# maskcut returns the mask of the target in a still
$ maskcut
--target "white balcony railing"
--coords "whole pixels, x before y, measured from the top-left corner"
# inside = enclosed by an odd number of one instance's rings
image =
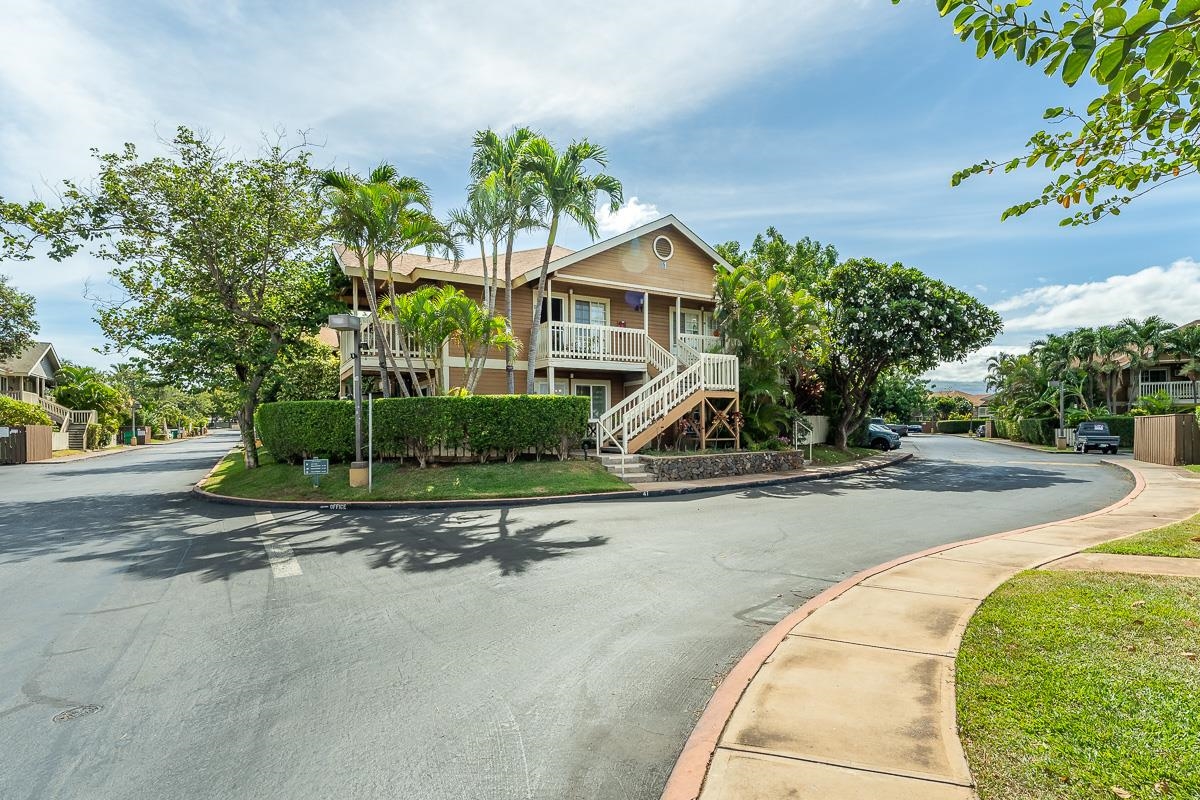
[[[713,353],[719,351],[721,344],[719,337],[710,335],[685,333],[676,334],[678,344],[684,345],[697,353]],[[691,355],[681,347],[676,347],[683,352],[676,355],[687,363],[692,363],[684,359]]]
[[[642,329],[555,321],[542,323],[539,335],[537,361],[543,365],[549,360],[583,360],[613,362],[642,365],[647,363],[648,357],[646,332]]]
[[[382,320],[378,326],[370,321],[369,315],[360,315],[362,319],[361,339],[363,363],[364,368],[378,365],[381,354],[381,338],[385,336],[398,365],[402,370],[405,365],[406,350],[416,365],[423,366],[426,356],[432,361],[436,359],[433,353],[424,353],[416,348],[394,323]],[[353,334],[349,332],[339,332],[339,347],[341,364],[344,371],[352,365]]]
[[[1190,404],[1194,402],[1193,395],[1193,385],[1191,381],[1169,381],[1165,382],[1142,382],[1140,391],[1142,396],[1152,395],[1162,391],[1167,392],[1175,403],[1182,404]],[[1194,387],[1200,392],[1200,382]]]

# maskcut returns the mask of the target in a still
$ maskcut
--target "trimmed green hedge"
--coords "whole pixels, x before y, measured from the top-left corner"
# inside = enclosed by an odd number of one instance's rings
[[[937,422],[937,432],[947,434],[961,434],[970,432],[982,422],[971,420],[942,420]]]
[[[561,459],[586,436],[590,407],[588,398],[532,395],[481,395],[462,397],[426,397],[381,399],[374,402],[375,451],[391,455],[414,455],[423,467],[439,447],[465,450],[481,462],[500,457],[512,462],[521,452],[556,453]],[[294,463],[306,457],[324,457],[343,462],[353,458],[354,413],[351,401],[289,401],[262,405],[256,417],[256,427],[264,445],[279,459]]]
[[[54,424],[49,416],[41,407],[5,396],[0,395],[0,426],[47,425]]]
[[[1054,446],[1054,433],[1058,424],[1056,416],[1046,418],[1031,418],[1019,420],[994,420],[996,437],[1049,446]],[[1120,447],[1131,448],[1133,444],[1134,421],[1137,417],[1126,415],[1094,417],[1092,421],[1107,423],[1112,434],[1121,437]]]

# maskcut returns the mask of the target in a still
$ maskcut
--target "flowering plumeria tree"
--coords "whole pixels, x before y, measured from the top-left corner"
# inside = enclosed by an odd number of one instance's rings
[[[866,419],[873,388],[882,373],[896,367],[920,374],[945,361],[957,361],[992,341],[1003,327],[998,314],[971,296],[899,263],[889,265],[870,259],[854,259],[829,270],[812,288],[823,314],[823,377],[836,405],[833,429],[834,446],[845,449],[852,434]]]

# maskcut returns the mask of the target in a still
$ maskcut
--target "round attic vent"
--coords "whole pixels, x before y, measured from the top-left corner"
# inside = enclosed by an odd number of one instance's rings
[[[666,237],[661,235],[656,237],[653,243],[653,249],[655,254],[660,260],[664,262],[670,259],[673,255],[674,250],[672,241]]]

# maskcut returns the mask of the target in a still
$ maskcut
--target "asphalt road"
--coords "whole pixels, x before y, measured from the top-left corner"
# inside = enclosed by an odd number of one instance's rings
[[[262,512],[202,503],[185,491],[234,440],[220,433],[205,439],[69,464],[0,467],[0,798],[111,799],[209,798],[604,799],[656,799],[680,748],[719,678],[767,627],[823,588],[871,565],[929,546],[1095,510],[1123,496],[1131,485],[1123,472],[1082,456],[1037,453],[950,437],[911,437],[903,441],[919,458],[871,476],[705,496],[463,512]],[[95,713],[53,722],[61,711],[84,705],[101,706]]]

